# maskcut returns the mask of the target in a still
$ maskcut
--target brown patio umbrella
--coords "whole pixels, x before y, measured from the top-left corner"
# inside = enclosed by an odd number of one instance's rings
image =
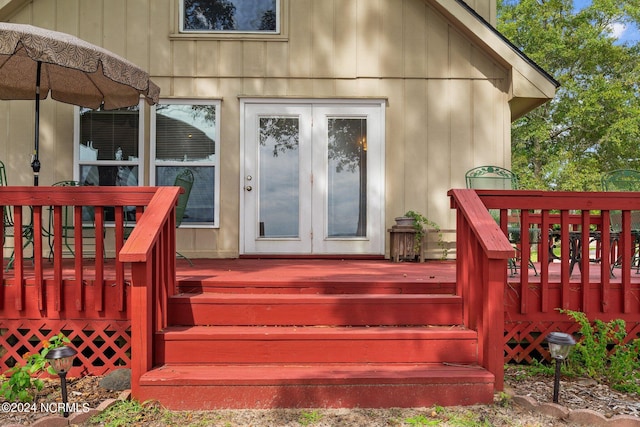
[[[0,99],[6,100],[25,99],[35,99],[35,146],[31,165],[34,172],[34,185],[38,186],[38,178],[40,166],[39,156],[39,101],[50,95],[55,100],[94,109],[101,107],[108,110],[137,105],[142,94],[151,106],[158,101],[160,90],[149,78],[147,73],[129,61],[103,48],[94,45],[71,35],[22,24],[0,23]]]

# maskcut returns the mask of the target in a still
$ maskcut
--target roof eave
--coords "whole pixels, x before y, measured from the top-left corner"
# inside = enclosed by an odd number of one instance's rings
[[[514,120],[552,99],[554,97],[559,84],[550,74],[528,57],[462,0],[425,0],[446,17],[456,28],[467,36],[500,64],[510,71],[511,78],[510,93],[511,119]]]

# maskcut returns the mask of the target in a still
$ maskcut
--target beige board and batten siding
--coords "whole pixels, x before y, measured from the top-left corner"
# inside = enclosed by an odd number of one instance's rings
[[[511,75],[507,65],[442,14],[449,1],[458,15],[465,13],[453,0],[283,0],[282,36],[244,39],[178,33],[178,2],[174,0],[113,0],[81,1],[33,0],[14,13],[10,20],[69,32],[121,55],[148,70],[164,97],[221,99],[221,204],[220,227],[215,229],[180,229],[177,237],[180,252],[190,257],[235,257],[239,250],[240,160],[239,97],[309,98],[386,98],[386,227],[390,226],[394,217],[409,209],[420,211],[445,228],[456,227],[445,191],[453,187],[464,187],[464,172],[473,166],[491,163],[509,166]],[[73,108],[50,100],[42,104],[41,131],[43,168],[40,180],[43,185],[70,178],[72,166]],[[29,144],[10,144],[10,140],[32,139],[32,104],[26,101],[0,105],[11,118],[0,155],[4,158],[23,159],[24,166],[11,165],[17,184],[28,184],[32,177],[28,168]],[[495,1],[475,1],[484,14],[495,9]]]

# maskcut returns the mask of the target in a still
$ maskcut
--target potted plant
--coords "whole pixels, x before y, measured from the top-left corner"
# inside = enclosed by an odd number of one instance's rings
[[[446,259],[448,253],[441,231],[440,227],[438,224],[419,213],[409,209],[402,217],[395,218],[397,223],[399,218],[407,218],[411,220],[409,225],[412,225],[416,232],[414,238],[414,250],[418,251],[426,231],[425,228],[432,228],[438,235],[438,245],[442,250],[442,259]]]

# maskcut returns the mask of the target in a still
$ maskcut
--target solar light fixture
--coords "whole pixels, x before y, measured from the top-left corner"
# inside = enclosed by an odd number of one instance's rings
[[[547,335],[546,339],[549,345],[549,349],[551,356],[556,362],[554,383],[553,402],[558,403],[560,379],[561,362],[567,358],[571,349],[576,343],[575,339],[570,334],[558,332],[552,332]]]
[[[67,403],[66,375],[72,366],[74,357],[77,353],[76,349],[66,346],[55,348],[47,353],[45,357],[49,362],[52,367],[60,377],[61,381],[62,400],[64,406],[63,415],[66,419],[69,415]]]

